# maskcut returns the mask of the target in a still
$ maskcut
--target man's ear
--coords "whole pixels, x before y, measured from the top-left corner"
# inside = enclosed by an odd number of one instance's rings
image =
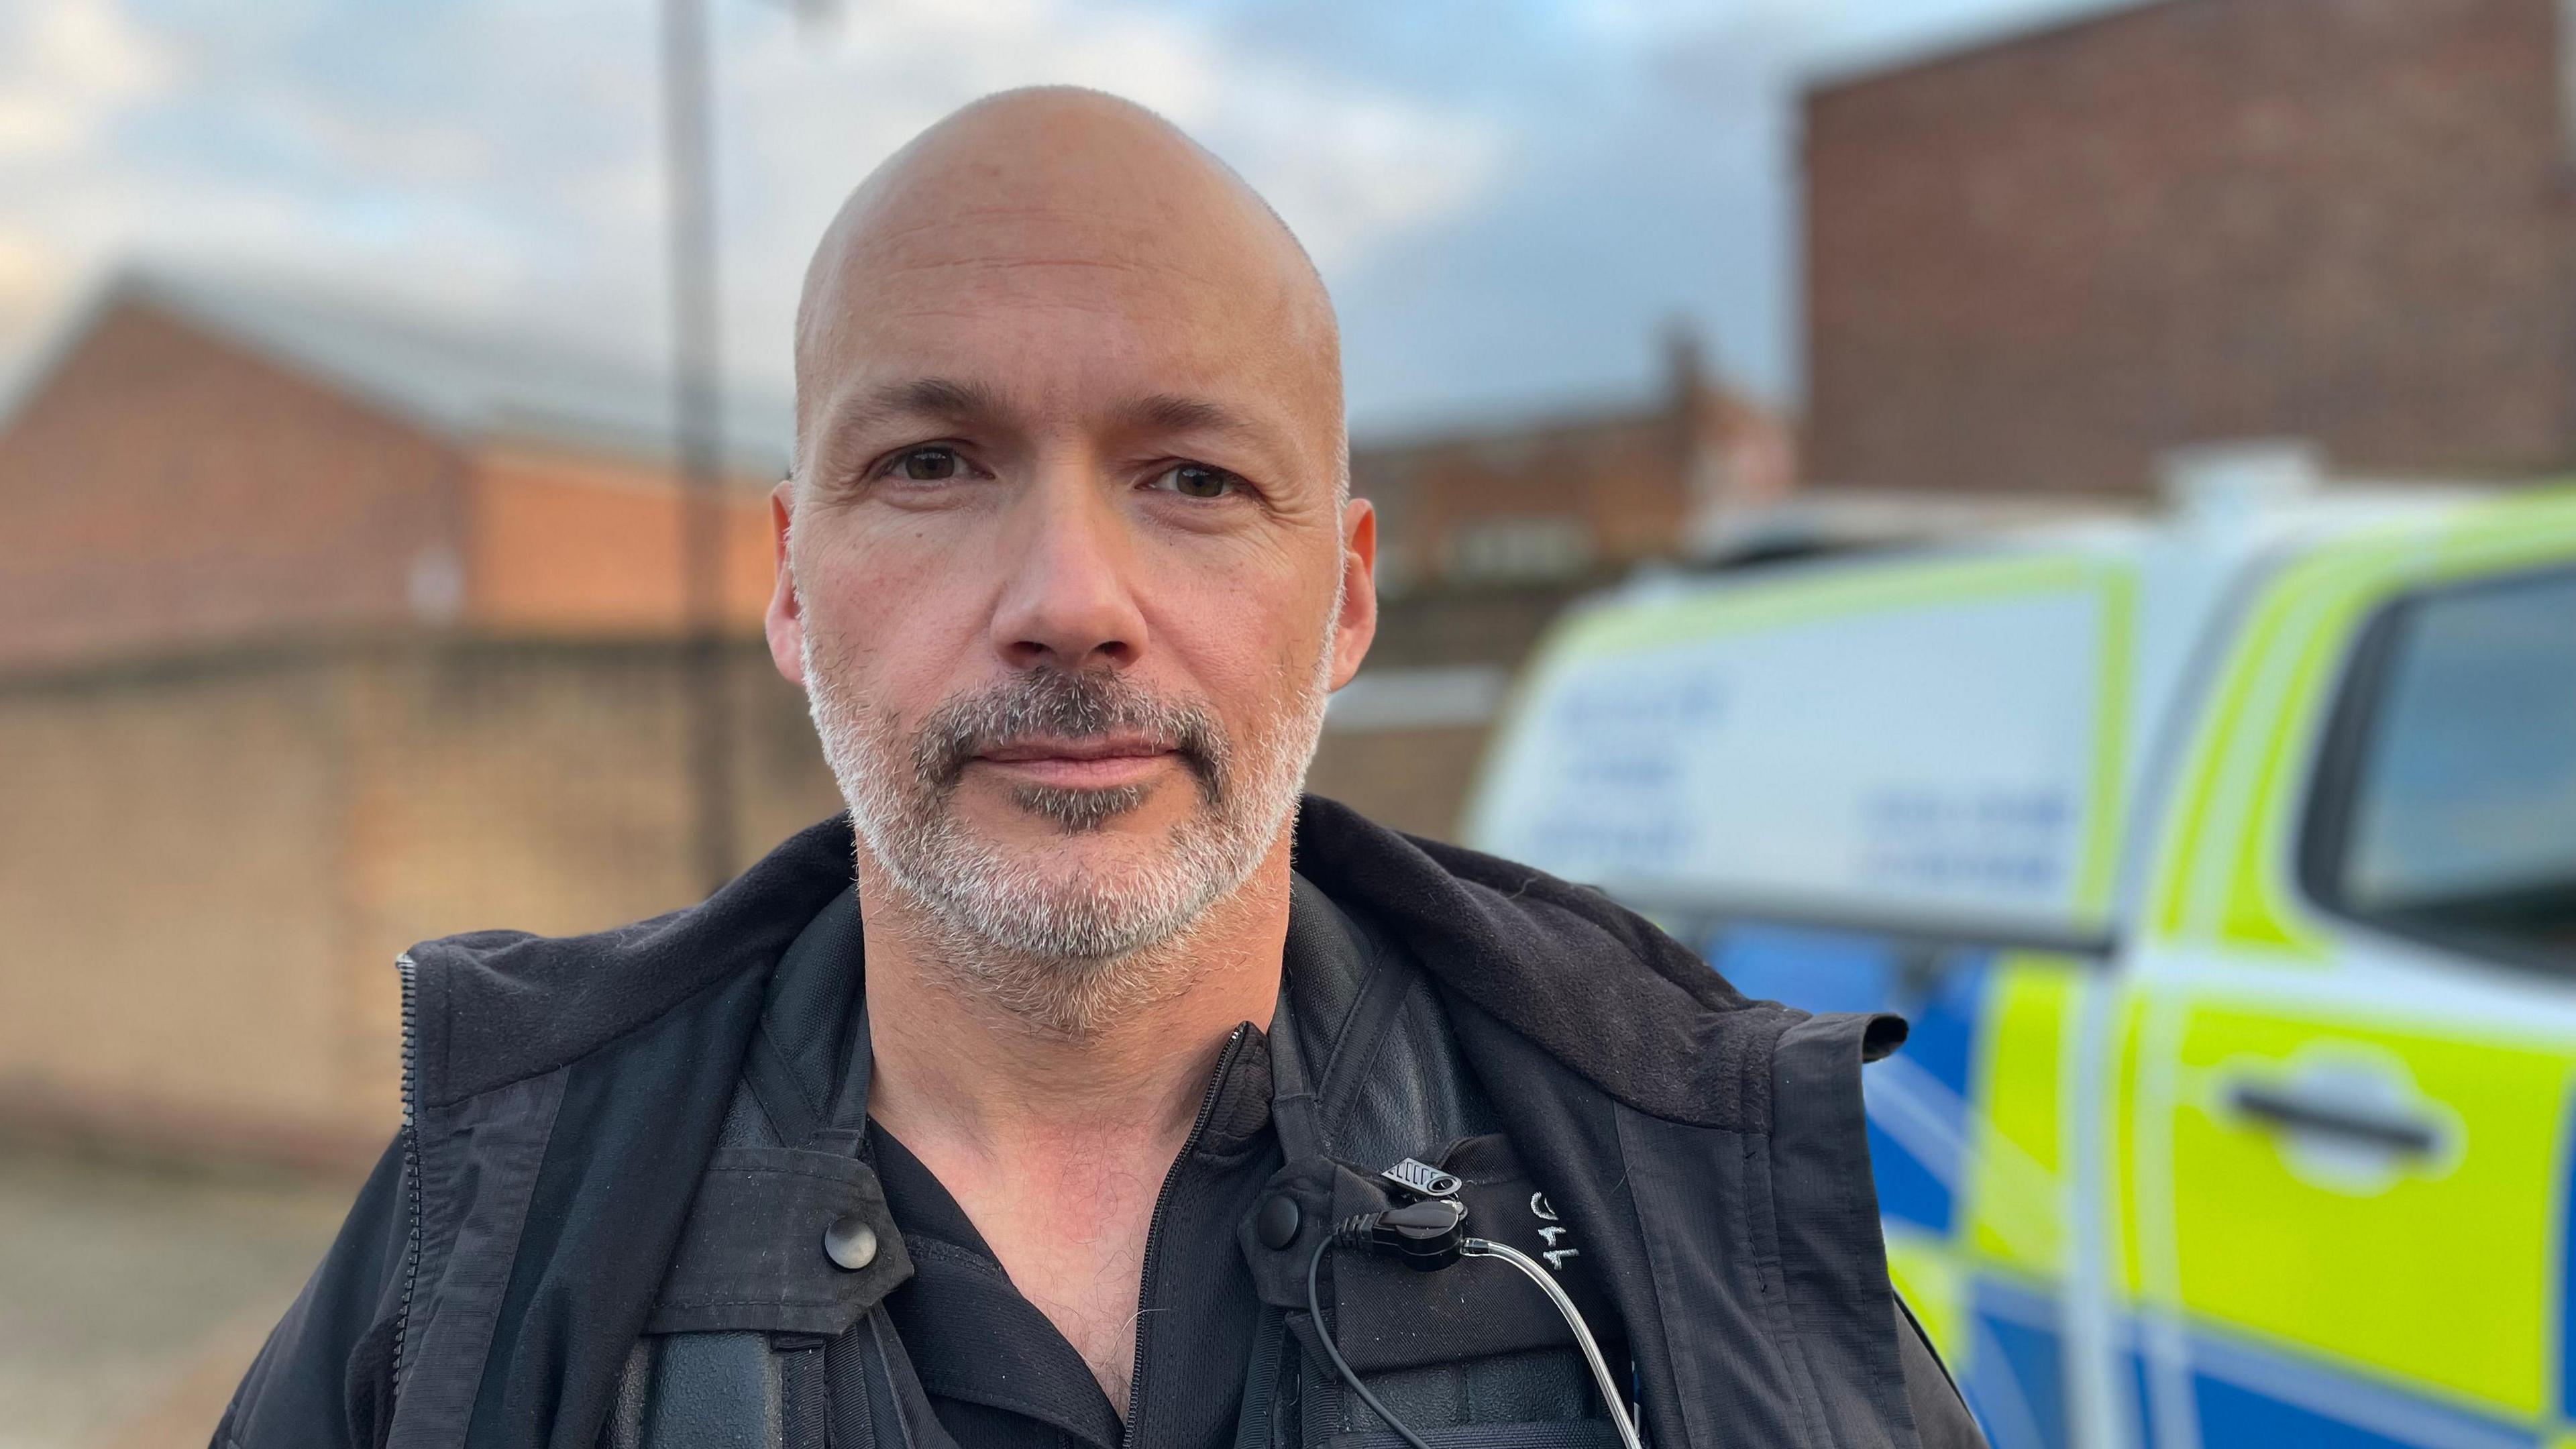
[[[1340,610],[1334,622],[1333,659],[1329,682],[1332,689],[1339,689],[1356,674],[1373,640],[1377,619],[1377,601],[1374,585],[1376,534],[1373,504],[1364,499],[1351,499],[1342,507],[1342,528]]]
[[[769,498],[773,540],[774,577],[773,592],[765,614],[765,632],[776,669],[791,683],[803,685],[803,619],[789,554],[795,484],[792,475],[775,486]]]

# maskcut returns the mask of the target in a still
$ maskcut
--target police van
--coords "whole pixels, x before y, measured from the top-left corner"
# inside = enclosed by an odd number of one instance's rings
[[[1890,1267],[1997,1446],[2576,1445],[2576,538],[2576,488],[2498,496],[2354,491],[1910,551],[1639,581],[1568,612],[1515,688],[1466,817],[1468,843],[1598,886],[1656,918],[1749,994],[1820,1010],[1898,1010],[1913,1024],[1907,1048],[1868,1070],[1869,1128]]]

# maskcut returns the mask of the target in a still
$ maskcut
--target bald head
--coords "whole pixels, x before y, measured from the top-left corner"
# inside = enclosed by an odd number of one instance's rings
[[[1326,432],[1337,476],[1344,465],[1337,327],[1328,296],[1308,256],[1270,207],[1232,170],[1161,117],[1131,102],[1082,88],[1048,87],[1007,92],[973,103],[931,127],[880,166],[854,191],[826,232],[809,267],[798,313],[796,344],[800,459],[854,370],[877,372],[890,344],[954,322],[1011,325],[1081,317],[1156,329],[1173,360],[1201,368],[1222,362],[1282,392],[1308,425]],[[1104,353],[1131,341],[1114,328],[1096,333]]]
[[[986,99],[933,127],[872,174],[833,221],[810,268],[797,331],[798,471],[772,501],[780,572],[768,619],[773,658],[807,693],[860,837],[861,902],[936,920],[949,966],[983,960],[979,988],[1058,1030],[1171,988],[1163,968],[1226,955],[1163,949],[1208,916],[1284,929],[1290,822],[1329,691],[1356,671],[1374,630],[1374,514],[1349,497],[1335,319],[1312,265],[1278,219],[1229,169],[1155,115],[1096,92],[1039,89]]]

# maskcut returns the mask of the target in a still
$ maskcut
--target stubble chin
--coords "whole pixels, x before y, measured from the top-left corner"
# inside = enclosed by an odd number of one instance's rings
[[[942,783],[918,756],[920,740],[847,696],[828,654],[818,657],[809,632],[804,670],[814,723],[850,811],[867,870],[932,945],[950,982],[1042,1030],[1079,1036],[1141,1006],[1185,990],[1200,967],[1188,944],[1196,928],[1246,884],[1289,827],[1322,715],[1321,683],[1281,712],[1268,736],[1219,753],[1225,765],[1201,777],[1189,812],[1152,836],[1131,837],[1107,828],[1145,803],[1149,789],[1013,791],[1011,807],[1055,828],[1039,840],[1003,841],[979,829],[959,812],[954,779]]]

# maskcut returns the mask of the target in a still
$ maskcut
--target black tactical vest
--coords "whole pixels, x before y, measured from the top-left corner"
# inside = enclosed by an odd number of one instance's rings
[[[660,1296],[623,1372],[602,1449],[694,1449],[711,1444],[807,1449],[948,1445],[883,1300],[913,1272],[913,1259],[862,1150],[869,1072],[855,899],[840,897],[796,940],[774,975],[744,1073]],[[1273,1129],[1285,1161],[1262,1197],[1270,1222],[1246,1221],[1237,1235],[1258,1287],[1257,1326],[1234,1443],[1245,1447],[1350,1445],[1352,1434],[1393,1436],[1316,1351],[1303,1273],[1323,1225],[1404,1199],[1381,1170],[1412,1159],[1457,1175],[1476,1233],[1511,1242],[1557,1269],[1615,1355],[1623,1339],[1569,1229],[1518,1165],[1487,1096],[1464,1067],[1430,983],[1387,937],[1369,932],[1300,878],[1295,885],[1281,1009],[1255,1047],[1266,1054]],[[1557,1312],[1538,1290],[1499,1265],[1465,1264],[1433,1275],[1345,1251],[1329,1255],[1328,1310],[1343,1358],[1410,1427],[1508,1445],[1615,1445],[1601,1397]]]

